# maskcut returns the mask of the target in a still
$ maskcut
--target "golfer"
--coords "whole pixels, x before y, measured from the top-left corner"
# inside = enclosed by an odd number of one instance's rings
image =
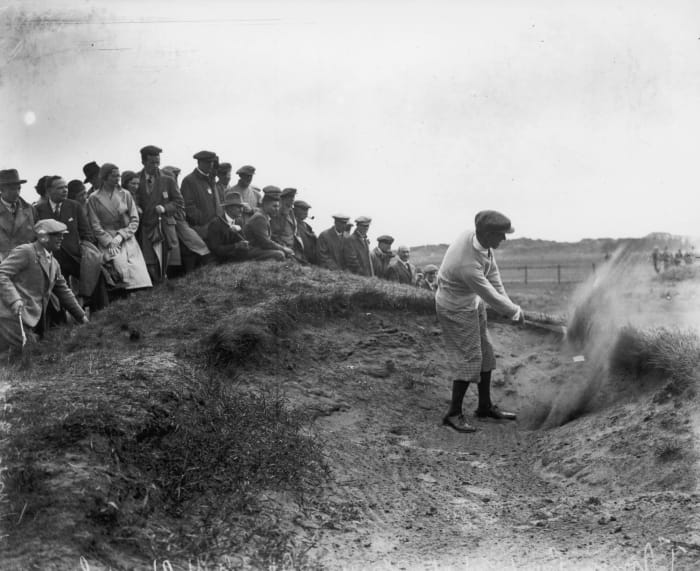
[[[449,408],[443,419],[443,424],[459,432],[473,432],[477,430],[467,422],[462,412],[462,403],[470,381],[478,384],[478,406],[475,413],[477,418],[486,418],[515,420],[515,413],[500,410],[491,402],[490,393],[491,373],[495,366],[495,356],[488,332],[485,304],[516,322],[523,322],[523,313],[520,307],[511,301],[504,289],[493,252],[514,230],[509,219],[499,212],[488,210],[477,213],[475,219],[475,232],[465,231],[449,246],[438,273],[436,300],[436,309],[446,347],[452,383],[452,394]]]

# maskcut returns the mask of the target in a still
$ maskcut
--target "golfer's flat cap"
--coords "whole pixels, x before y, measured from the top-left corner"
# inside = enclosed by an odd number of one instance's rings
[[[335,220],[348,221],[350,218],[350,216],[343,214],[334,214],[333,216],[332,214],[332,218],[337,219]]]
[[[158,155],[162,153],[162,149],[154,145],[147,145],[140,149],[140,153],[143,155]]]
[[[250,175],[250,176],[254,175],[256,170],[254,166],[248,165],[244,165],[239,168],[236,172],[236,174],[241,175]]]
[[[281,191],[279,187],[272,185],[267,185],[262,190],[264,197],[270,197],[274,198],[279,199],[281,195]]]
[[[358,225],[368,225],[370,224],[372,220],[370,217],[365,216],[361,216],[355,219],[355,224]]]
[[[197,160],[208,161],[214,161],[217,157],[216,153],[207,150],[203,150],[193,155],[193,158]]]
[[[508,234],[513,233],[514,229],[511,225],[511,220],[501,213],[493,210],[487,210],[477,213],[475,219],[476,231],[487,231],[498,232]]]
[[[35,233],[40,234],[64,233],[68,232],[67,226],[63,223],[52,218],[47,219],[43,219],[39,221],[34,225],[34,229]]]
[[[426,273],[436,272],[438,271],[438,267],[435,265],[433,264],[429,264],[424,267],[423,272]]]
[[[310,209],[311,207],[308,203],[302,200],[298,200],[294,201],[293,206],[294,208],[305,209]]]
[[[378,243],[379,242],[385,242],[390,244],[394,242],[394,238],[392,236],[388,235],[382,235],[377,238]]]
[[[297,189],[289,187],[285,188],[281,191],[281,197],[294,196],[296,195],[297,191]]]

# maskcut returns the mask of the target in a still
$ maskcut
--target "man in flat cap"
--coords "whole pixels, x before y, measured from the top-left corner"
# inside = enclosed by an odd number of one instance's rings
[[[139,184],[134,196],[137,207],[141,210],[139,231],[137,235],[150,277],[154,285],[166,280],[168,267],[173,255],[180,259],[179,244],[175,221],[185,217],[184,200],[174,179],[161,171],[159,167],[162,149],[153,145],[147,145],[140,150],[142,169],[138,174]]]
[[[333,214],[334,226],[321,232],[318,238],[318,253],[319,265],[327,269],[336,270],[342,269],[342,242],[346,235],[346,226],[350,217],[344,214]]]
[[[21,184],[26,184],[26,180],[20,178],[17,169],[0,170],[0,262],[4,259],[12,249],[21,244],[28,243],[34,239],[34,214],[31,205],[20,197]]]
[[[370,257],[375,277],[386,279],[386,272],[391,261],[395,255],[390,248],[394,241],[393,237],[389,235],[382,235],[377,238],[377,245],[370,253]]]
[[[260,209],[254,213],[246,223],[244,229],[244,234],[249,243],[250,247],[262,250],[276,252],[273,259],[282,261],[286,258],[293,258],[294,254],[293,250],[272,240],[270,220],[279,210],[281,190],[278,187],[270,185],[263,188],[263,197]]]
[[[476,418],[488,418],[514,420],[516,414],[501,410],[492,403],[490,395],[491,373],[495,366],[495,356],[487,328],[485,303],[499,313],[507,316],[516,322],[523,322],[523,313],[520,307],[511,301],[504,289],[493,252],[506,238],[506,234],[514,232],[509,219],[498,211],[486,210],[478,213],[475,218],[476,232],[465,231],[448,248],[438,273],[438,287],[436,297],[436,310],[443,334],[451,370],[452,394],[450,406],[443,419],[443,423],[459,432],[472,432],[477,430],[467,422],[462,411],[463,398],[470,383],[476,383],[478,387],[478,406],[476,410]]]
[[[82,169],[85,176],[84,184],[89,184],[87,191],[88,196],[92,194],[96,190],[99,183],[99,178],[100,166],[94,160],[85,164]]]
[[[231,191],[239,193],[243,202],[249,206],[254,211],[260,207],[262,199],[262,193],[260,189],[252,185],[251,183],[256,170],[252,165],[243,165],[236,172],[239,178],[237,184],[232,187]]]
[[[355,221],[356,228],[354,232],[348,236],[344,237],[342,245],[342,268],[356,274],[369,277],[375,276],[370,258],[369,241],[367,234],[371,222],[371,218],[364,216],[360,216]]]
[[[277,242],[293,250],[298,249],[297,240],[298,241],[296,219],[292,211],[294,201],[297,191],[295,188],[284,188],[280,194],[280,207],[277,213],[270,220],[272,239]]]
[[[410,255],[410,248],[404,245],[400,245],[397,251],[398,256],[390,263],[386,273],[386,278],[391,281],[409,285],[416,285],[417,274],[415,266],[409,261]]]
[[[23,244],[13,249],[0,265],[0,351],[11,349],[20,349],[28,341],[33,341],[32,333],[35,328],[40,335],[44,329],[43,323],[52,293],[58,299],[62,307],[68,310],[78,323],[87,323],[87,318],[61,273],[60,267],[53,254],[60,250],[64,234],[67,230],[66,225],[52,218],[38,221],[33,228],[38,240],[28,244]]]
[[[183,197],[187,222],[206,242],[208,226],[221,211],[221,203],[224,198],[219,196],[215,188],[214,179],[218,158],[214,152],[203,150],[192,156],[197,160],[197,167],[182,180],[181,193]],[[193,252],[186,246],[181,244],[182,261],[186,272],[204,263],[204,259]]]
[[[317,238],[311,226],[306,221],[308,217],[309,210],[311,207],[308,203],[302,200],[295,200],[293,204],[293,214],[296,220],[297,230],[297,234],[300,240],[302,247],[301,252],[297,252],[297,257],[311,264],[318,265],[317,242]]]
[[[224,199],[229,192],[233,190],[230,184],[231,181],[232,167],[231,163],[227,162],[221,162],[218,166],[216,174],[217,176],[216,188],[219,196]],[[223,209],[223,202],[222,207]]]
[[[422,273],[418,273],[417,285],[420,289],[424,289],[435,293],[437,289],[437,277],[438,267],[433,264],[428,264],[423,269]]]

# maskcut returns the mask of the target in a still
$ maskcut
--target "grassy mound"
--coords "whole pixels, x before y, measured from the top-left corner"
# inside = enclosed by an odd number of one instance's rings
[[[5,452],[5,520],[8,536],[4,546],[6,561],[41,561],[49,551],[53,557],[86,555],[112,567],[140,566],[155,559],[215,561],[222,554],[235,554],[242,566],[267,566],[295,553],[287,514],[275,499],[282,494],[299,509],[316,495],[328,475],[320,440],[303,414],[291,408],[280,394],[241,389],[247,366],[266,360],[276,372],[276,352],[285,348],[285,336],[303,321],[322,323],[329,318],[343,318],[358,312],[392,308],[422,313],[434,312],[432,295],[417,289],[315,269],[264,263],[213,267],[111,305],[86,326],[52,331],[34,353],[31,371],[13,371],[4,420],[10,428]]]

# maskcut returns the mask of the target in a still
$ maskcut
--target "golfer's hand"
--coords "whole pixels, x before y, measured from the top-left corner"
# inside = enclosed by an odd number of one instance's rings
[[[519,306],[517,311],[511,318],[512,321],[517,323],[519,324],[523,324],[524,322],[524,313],[523,311]]]
[[[24,308],[24,304],[22,300],[17,300],[12,304],[11,309],[12,313],[16,315],[21,315],[22,312]]]
[[[287,247],[284,247],[284,251],[285,255],[289,258],[294,257],[294,251],[291,249]]]

